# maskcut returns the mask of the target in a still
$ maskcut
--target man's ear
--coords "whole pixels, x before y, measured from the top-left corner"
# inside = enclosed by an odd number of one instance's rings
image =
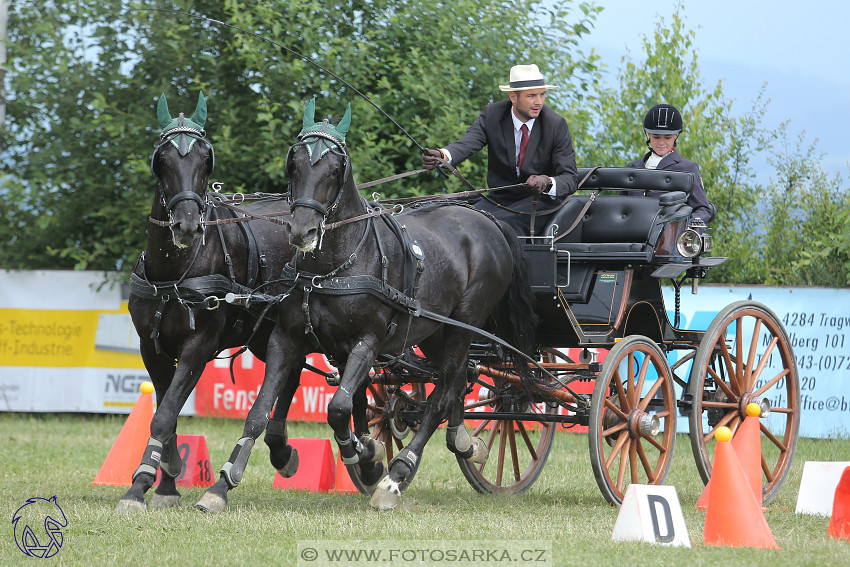
[[[517,97],[517,91],[510,91],[509,94],[509,98],[511,102],[514,106],[516,105]]]

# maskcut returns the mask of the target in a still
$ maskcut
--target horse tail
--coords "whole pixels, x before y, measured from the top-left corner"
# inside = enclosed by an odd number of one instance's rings
[[[536,345],[536,332],[538,320],[535,309],[535,299],[531,286],[531,266],[520,245],[516,234],[510,226],[503,222],[496,221],[510,249],[513,268],[511,280],[506,292],[497,306],[494,315],[498,336],[527,355],[532,355]],[[521,356],[509,351],[507,357],[514,365],[524,382],[533,378],[532,373],[527,363]]]

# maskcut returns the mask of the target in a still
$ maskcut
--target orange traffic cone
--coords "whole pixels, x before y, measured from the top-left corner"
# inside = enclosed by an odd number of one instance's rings
[[[302,490],[317,492],[329,492],[333,489],[335,481],[335,471],[333,455],[330,440],[326,439],[292,438],[287,441],[299,454],[299,466],[297,471],[291,478],[285,478],[276,472],[272,488]]]
[[[154,413],[152,396],[153,386],[150,382],[143,382],[140,387],[141,393],[100,469],[92,483],[94,485],[121,485],[128,486],[132,484],[132,476],[142,459],[150,434],[150,425]]]
[[[336,468],[334,492],[347,493],[359,493],[359,491],[353,482],[346,466],[341,459],[341,454],[338,453]]]
[[[830,538],[839,539],[850,540],[850,467],[846,467],[836,488],[833,504],[833,510],[830,522],[828,528],[828,534]]]
[[[719,427],[715,434],[716,441],[715,459],[712,477],[712,489],[709,493],[704,532],[704,544],[709,545],[779,549],[764,516],[759,503],[753,493],[745,473],[731,444],[731,431],[725,427]]]
[[[762,480],[761,459],[762,455],[761,448],[760,421],[761,407],[755,403],[749,403],[746,408],[747,416],[738,429],[731,443],[744,470],[750,485],[760,505],[763,501]],[[711,485],[710,479],[696,505],[697,509],[706,510],[708,506],[708,497]]]

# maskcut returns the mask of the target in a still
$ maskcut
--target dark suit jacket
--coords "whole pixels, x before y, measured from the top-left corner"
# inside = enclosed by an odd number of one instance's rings
[[[703,187],[698,166],[696,163],[681,157],[675,149],[659,161],[657,169],[662,170],[689,172],[694,174],[695,180],[693,191],[686,202],[693,208],[692,217],[700,218],[707,223],[713,218],[712,210]],[[645,164],[651,152],[647,152],[641,159],[630,162],[626,167],[645,169]],[[629,191],[628,194],[635,195],[657,196],[663,193],[656,191]]]
[[[487,183],[489,187],[498,187],[522,183],[531,175],[548,175],[556,180],[557,195],[562,198],[576,191],[577,186],[575,154],[569,129],[564,118],[545,105],[534,123],[519,178],[516,174],[516,149],[511,115],[512,105],[508,98],[488,105],[462,138],[447,146],[455,166],[488,145],[488,164]],[[510,190],[495,192],[489,197],[500,202],[515,204],[525,198],[530,203],[530,194],[523,186]],[[549,204],[560,202],[560,199],[545,199]]]

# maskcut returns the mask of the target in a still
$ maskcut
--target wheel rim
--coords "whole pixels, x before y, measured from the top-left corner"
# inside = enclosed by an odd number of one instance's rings
[[[486,413],[517,410],[504,405],[505,396],[519,391],[518,386],[510,386],[498,379],[480,376],[478,387],[472,391],[478,395],[474,402],[469,396],[465,402],[464,412],[474,411],[481,414],[481,419],[466,419],[465,424],[471,436],[483,439],[489,448],[489,456],[485,464],[476,464],[459,457],[457,459],[463,474],[474,488],[481,493],[522,493],[529,489],[539,476],[549,455],[557,424],[550,422],[538,422],[531,419],[524,420],[514,419],[487,419]],[[554,414],[558,409],[546,403],[528,404],[524,409],[533,414]]]
[[[610,503],[620,505],[628,484],[662,484],[668,472],[675,441],[676,399],[670,370],[664,355],[653,341],[645,337],[628,337],[615,345],[606,358],[602,370],[597,379],[591,403],[589,434],[591,462],[599,488]]]
[[[691,392],[694,403],[690,420],[691,441],[696,464],[705,483],[710,479],[714,450],[714,433],[719,426],[728,426],[735,433],[743,420],[747,403],[764,399],[769,401],[770,415],[760,420],[762,459],[763,499],[765,504],[775,496],[786,477],[795,451],[799,426],[799,383],[796,364],[785,329],[770,310],[754,302],[740,302],[727,307],[714,319],[698,349],[691,375]]]

